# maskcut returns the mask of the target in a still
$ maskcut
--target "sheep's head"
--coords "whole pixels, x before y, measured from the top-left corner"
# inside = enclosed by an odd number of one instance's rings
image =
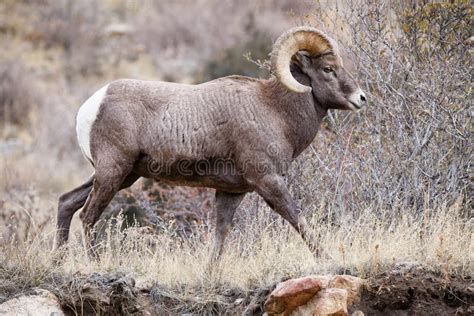
[[[322,32],[312,27],[296,27],[281,35],[274,46],[271,58],[272,70],[282,84],[292,91],[298,93],[312,93],[318,104],[326,108],[349,110],[358,110],[365,104],[366,98],[358,84],[344,68],[336,42]],[[289,68],[292,63],[298,70],[309,78],[310,86],[303,85],[294,78]]]

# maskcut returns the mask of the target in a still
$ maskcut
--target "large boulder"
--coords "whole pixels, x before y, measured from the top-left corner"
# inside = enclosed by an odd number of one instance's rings
[[[33,289],[28,295],[24,295],[8,300],[0,305],[0,315],[10,315],[27,316],[34,315],[43,316],[41,315],[50,316],[62,316],[64,315],[57,297],[49,291],[41,289]]]

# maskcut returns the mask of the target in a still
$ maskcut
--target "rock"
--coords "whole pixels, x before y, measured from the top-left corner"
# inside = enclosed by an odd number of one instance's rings
[[[357,277],[346,275],[336,275],[329,281],[328,288],[332,288],[345,289],[348,293],[348,297],[347,304],[351,305],[355,302],[357,302],[360,297],[361,290],[364,283],[362,279]]]
[[[41,289],[33,289],[31,295],[23,295],[9,300],[0,305],[0,315],[17,315],[21,316],[23,315],[27,316],[31,315],[60,316],[64,315],[57,297],[49,291]]]
[[[364,284],[364,280],[357,277],[345,275],[330,276],[309,276],[297,279],[291,279],[277,285],[276,289],[272,292],[265,303],[265,310],[269,316],[278,314],[287,315],[347,315],[347,306],[359,301],[361,291]],[[354,314],[360,316],[360,314]]]
[[[329,283],[331,282],[334,277],[333,275],[325,275],[323,276],[313,276],[311,277],[315,278],[320,281],[323,289],[329,287]]]
[[[329,288],[321,291],[315,296],[306,304],[296,309],[292,315],[297,316],[304,316],[308,315],[317,316],[324,316],[328,315],[335,316],[344,316],[348,315],[347,308],[348,291],[344,289],[334,288]]]
[[[266,301],[264,307],[268,315],[283,314],[288,315],[298,307],[305,304],[322,289],[321,281],[315,277],[310,276],[296,279],[291,279],[278,284],[275,290],[270,295]]]

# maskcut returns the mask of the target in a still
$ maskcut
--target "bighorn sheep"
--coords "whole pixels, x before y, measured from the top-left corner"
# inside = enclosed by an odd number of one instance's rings
[[[93,226],[117,191],[132,185],[140,176],[179,185],[216,188],[216,231],[213,257],[218,257],[222,252],[224,240],[231,226],[235,211],[247,192],[256,191],[272,208],[292,225],[315,253],[319,250],[311,237],[305,221],[285,185],[284,176],[291,162],[312,142],[328,109],[357,110],[365,104],[365,96],[356,82],[344,68],[336,43],[324,33],[312,27],[296,27],[281,35],[274,45],[271,55],[272,76],[265,80],[239,76],[231,76],[196,85],[123,79],[111,82],[91,96],[81,107],[77,116],[77,136],[82,152],[95,168],[95,173],[87,182],[59,198],[57,225],[57,245],[61,246],[67,241],[72,215],[84,205],[81,215],[86,238],[91,248],[94,244]]]

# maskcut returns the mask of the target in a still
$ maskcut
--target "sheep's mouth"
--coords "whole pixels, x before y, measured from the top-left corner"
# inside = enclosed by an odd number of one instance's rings
[[[362,106],[352,101],[348,100],[349,103],[357,110],[361,109],[362,107]]]

